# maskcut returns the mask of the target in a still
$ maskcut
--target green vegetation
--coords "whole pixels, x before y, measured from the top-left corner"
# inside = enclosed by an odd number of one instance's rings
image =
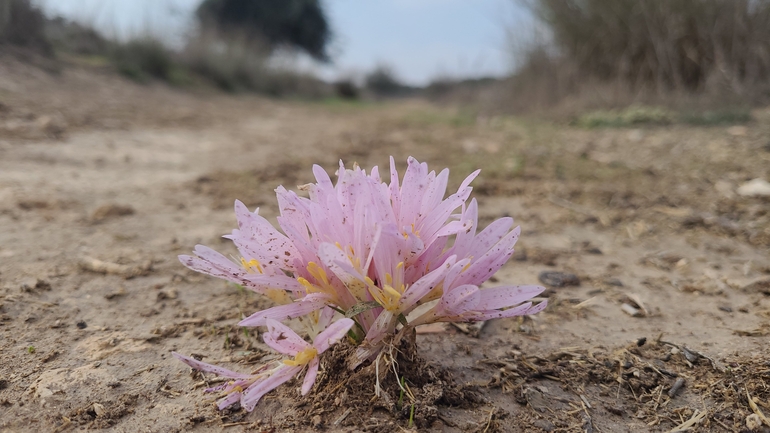
[[[741,123],[749,122],[752,118],[749,109],[726,109],[714,111],[692,112],[679,112],[659,107],[653,107],[633,105],[624,109],[618,110],[599,110],[589,112],[578,117],[573,123],[577,126],[587,128],[649,126],[674,124],[678,123],[705,126]]]
[[[449,110],[418,110],[407,113],[404,118],[405,122],[411,125],[447,125],[457,127],[465,127],[475,125],[477,113],[469,109]]]

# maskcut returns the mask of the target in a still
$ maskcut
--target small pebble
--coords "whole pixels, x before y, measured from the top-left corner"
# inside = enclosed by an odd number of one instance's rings
[[[643,316],[643,312],[639,309],[638,309],[627,303],[623,303],[621,306],[622,311],[627,314],[633,317],[641,317]]]
[[[760,417],[756,414],[752,414],[748,415],[745,421],[747,429],[751,431],[758,431],[762,425],[762,421]]]
[[[543,271],[538,275],[538,279],[544,284],[554,287],[576,286],[580,286],[580,280],[578,276],[572,273],[553,271]]]
[[[668,392],[668,396],[672,398],[676,396],[676,395],[681,389],[684,385],[685,384],[685,380],[684,379],[680,377],[675,382]]]
[[[551,422],[549,420],[543,419],[538,419],[532,422],[533,426],[538,428],[542,430],[542,431],[549,432],[553,431],[555,429],[555,425]]]

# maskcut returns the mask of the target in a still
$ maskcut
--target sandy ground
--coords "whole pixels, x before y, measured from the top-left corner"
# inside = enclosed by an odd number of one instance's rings
[[[311,181],[311,165],[318,162],[332,172],[337,160],[384,166],[391,154],[402,164],[410,154],[438,169],[449,166],[455,183],[475,168],[483,168],[475,190],[485,224],[503,215],[513,216],[524,230],[515,257],[493,279],[498,283],[536,283],[544,271],[575,274],[575,286],[547,279],[549,309],[533,318],[487,322],[482,328],[432,327],[416,337],[421,356],[432,366],[447,370],[458,386],[480,398],[459,404],[440,399],[415,409],[416,428],[427,431],[667,431],[690,422],[694,431],[740,431],[760,418],[754,412],[770,413],[770,200],[736,195],[736,187],[753,178],[770,178],[770,116],[760,109],[751,124],[731,127],[582,130],[535,120],[479,117],[418,102],[383,104],[303,103],[181,92],[159,86],[137,86],[108,74],[69,68],[56,75],[11,61],[0,64],[0,431],[77,431],[86,429],[133,432],[223,431],[395,431],[409,429],[409,411],[372,400],[366,405],[345,404],[348,393],[373,396],[373,387],[334,391],[340,398],[324,401],[295,398],[297,382],[269,395],[254,412],[217,411],[203,391],[201,378],[170,356],[171,350],[204,355],[206,360],[246,372],[268,353],[256,332],[245,333],[234,325],[242,317],[269,303],[218,280],[187,271],[175,258],[201,243],[228,253],[230,247],[220,236],[235,227],[232,204],[237,197],[272,218],[277,210],[272,190],[280,184],[290,187]],[[678,379],[684,379],[682,389],[671,390]],[[318,391],[331,393],[321,380]]]

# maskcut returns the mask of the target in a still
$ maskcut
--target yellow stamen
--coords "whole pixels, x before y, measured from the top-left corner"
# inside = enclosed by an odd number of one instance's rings
[[[317,280],[325,285],[329,285],[329,280],[327,275],[324,269],[317,264],[313,262],[309,262],[307,266],[308,272]]]
[[[293,366],[303,366],[307,364],[318,355],[317,349],[313,347],[310,347],[301,351],[295,356],[293,360],[285,360],[281,361],[286,365]]]
[[[383,287],[383,291],[390,295],[391,297],[396,299],[396,300],[400,299],[402,294],[400,293],[390,285],[386,285]]]
[[[277,304],[282,305],[288,304],[293,302],[285,290],[276,288],[270,288],[265,291],[265,295],[270,299]]]
[[[305,288],[306,293],[310,294],[311,293],[316,293],[324,291],[319,287],[313,284],[306,279],[302,277],[298,277],[297,280],[300,284],[304,286]]]
[[[469,263],[465,265],[461,271],[461,272],[465,272],[466,271],[471,267],[471,263],[469,261]]]
[[[258,273],[263,275],[264,271],[259,261],[255,259],[252,259],[248,261],[243,257],[241,257],[241,263],[245,270],[249,273],[254,273],[258,272]]]

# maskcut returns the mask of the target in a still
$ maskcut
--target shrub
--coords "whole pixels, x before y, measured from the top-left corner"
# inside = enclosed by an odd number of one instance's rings
[[[159,40],[149,37],[139,38],[123,44],[116,44],[113,49],[112,58],[117,69],[122,74],[137,81],[144,82],[151,78],[155,78],[171,82],[174,76],[176,66],[172,58],[172,54]]]
[[[381,97],[391,97],[408,96],[416,93],[420,89],[403,84],[397,77],[393,69],[386,65],[379,65],[370,73],[365,78],[365,88],[376,96]]]

